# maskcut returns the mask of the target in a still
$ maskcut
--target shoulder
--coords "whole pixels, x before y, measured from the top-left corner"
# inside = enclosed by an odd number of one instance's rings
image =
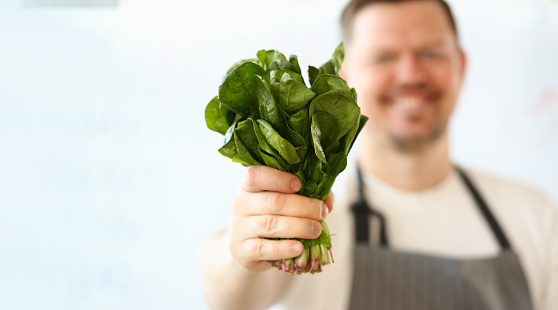
[[[478,189],[487,199],[492,201],[497,204],[506,203],[513,205],[546,206],[553,203],[549,195],[533,186],[524,182],[474,169],[464,168],[464,170]]]
[[[477,170],[464,168],[464,170],[470,178],[497,218],[502,219],[504,225],[509,231],[524,235],[519,238],[531,237],[529,241],[536,242],[540,238],[545,238],[549,236],[557,223],[558,219],[558,206],[549,195],[533,186],[520,181],[511,179]]]

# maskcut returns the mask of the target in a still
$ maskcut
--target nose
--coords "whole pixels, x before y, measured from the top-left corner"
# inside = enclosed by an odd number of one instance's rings
[[[406,55],[403,57],[401,57],[397,68],[397,79],[400,84],[407,85],[415,85],[425,83],[427,75],[425,69],[418,58],[413,55]]]

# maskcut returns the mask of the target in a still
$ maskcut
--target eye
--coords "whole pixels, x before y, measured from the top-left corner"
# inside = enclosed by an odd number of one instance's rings
[[[438,53],[434,52],[436,51],[428,50],[426,50],[421,53],[421,56],[426,59],[435,59],[439,57]]]
[[[388,53],[384,53],[377,56],[375,60],[376,63],[386,63],[394,59],[393,55],[392,55]]]

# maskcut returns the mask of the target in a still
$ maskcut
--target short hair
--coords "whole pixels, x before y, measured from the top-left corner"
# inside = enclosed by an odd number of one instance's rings
[[[457,41],[459,45],[459,40],[457,27],[454,16],[447,2],[443,0],[351,0],[347,5],[344,10],[341,16],[341,25],[343,40],[348,41],[351,36],[352,26],[355,17],[358,12],[364,7],[372,4],[379,3],[399,3],[413,1],[434,1],[440,4],[449,19],[450,25],[456,37]]]

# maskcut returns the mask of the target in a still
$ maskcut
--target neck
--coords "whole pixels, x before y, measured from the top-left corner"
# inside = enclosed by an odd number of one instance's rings
[[[372,174],[381,180],[395,187],[405,190],[418,191],[428,189],[437,185],[447,176],[451,169],[451,164],[449,156],[449,143],[446,133],[430,145],[418,151],[405,153],[393,147],[389,147],[384,143],[374,143],[369,139],[364,138],[363,141],[367,142],[362,145],[362,153],[367,155],[360,155],[360,166],[363,172]]]

